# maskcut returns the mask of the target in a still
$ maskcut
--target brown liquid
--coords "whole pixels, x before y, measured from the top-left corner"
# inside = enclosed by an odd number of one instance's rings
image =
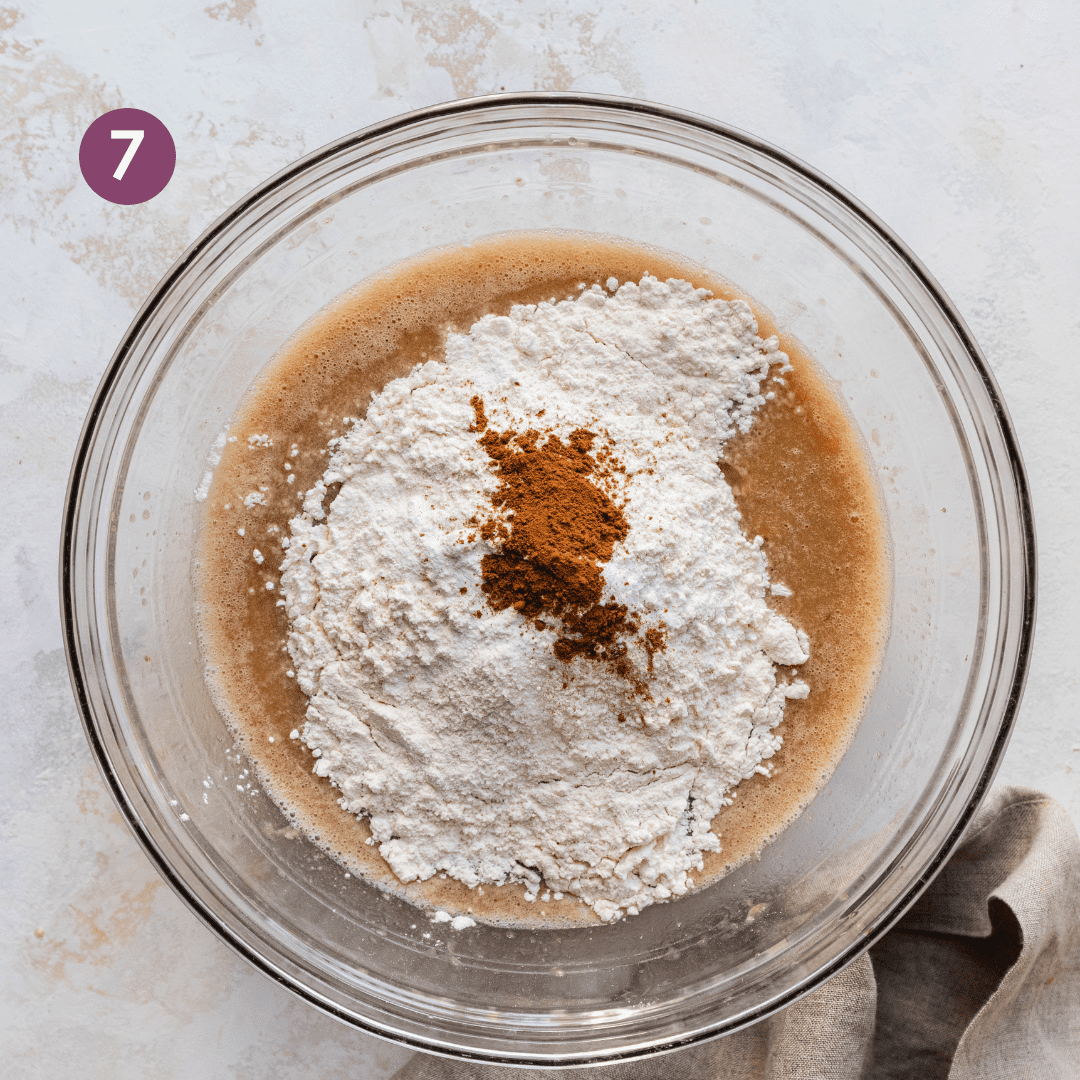
[[[235,418],[206,503],[197,580],[203,646],[214,696],[255,763],[262,784],[302,830],[353,871],[420,903],[505,924],[583,925],[597,919],[577,898],[528,903],[519,884],[473,890],[445,876],[402,886],[368,840],[368,824],[342,811],[331,783],[313,775],[311,753],[288,734],[303,724],[307,700],[288,674],[287,627],[278,589],[281,542],[305,492],[326,469],[328,439],[346,430],[345,417],[363,417],[371,394],[424,360],[440,358],[446,329],[466,329],[485,313],[506,313],[513,304],[579,295],[579,283],[638,280],[645,274],[686,279],[729,300],[740,295],[730,284],[673,255],[610,238],[579,234],[533,233],[487,238],[468,247],[429,253],[375,276],[324,309],[273,359]],[[764,385],[777,396],[760,410],[750,433],[728,442],[722,467],[732,484],[747,536],[763,536],[772,578],[795,591],[791,598],[772,597],[769,604],[809,634],[811,657],[797,672],[812,686],[807,701],[788,700],[772,777],[741,782],[735,801],[712,822],[724,850],[705,854],[703,885],[753,854],[793,820],[825,782],[852,738],[875,678],[887,630],[889,589],[886,532],[876,487],[854,427],[814,364],[791,340],[780,339],[795,369]],[[272,449],[251,448],[246,439],[255,434],[270,436]],[[264,486],[265,505],[244,506],[244,497]],[[777,330],[755,307],[762,338]],[[261,567],[251,556],[255,547],[266,557]]]

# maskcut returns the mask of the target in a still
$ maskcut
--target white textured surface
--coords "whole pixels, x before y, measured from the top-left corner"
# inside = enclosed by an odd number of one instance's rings
[[[576,89],[640,96],[709,114],[774,141],[822,170],[866,202],[912,246],[952,296],[991,361],[1013,415],[1033,485],[1041,558],[1040,614],[1035,659],[1021,717],[999,779],[1043,787],[1080,819],[1080,735],[1075,715],[1080,607],[1076,462],[1080,455],[1080,381],[1075,362],[1080,286],[1079,137],[1076,132],[1080,7],[1065,1],[911,0],[904,2],[765,0],[752,4],[600,0],[499,2],[338,0],[317,5],[256,0],[25,1],[0,9],[0,486],[8,524],[0,563],[6,768],[0,792],[0,973],[4,1027],[0,1076],[40,1078],[388,1077],[407,1054],[322,1017],[246,967],[193,918],[162,884],[113,809],[85,746],[65,673],[56,594],[56,561],[63,487],[86,405],[119,337],[152,284],[201,229],[254,184],[309,149],[378,119],[455,96],[507,89]],[[95,116],[120,105],[147,109],[166,121],[178,144],[178,170],[166,192],[145,206],[119,209],[101,201],[82,183],[77,166],[78,139]]]

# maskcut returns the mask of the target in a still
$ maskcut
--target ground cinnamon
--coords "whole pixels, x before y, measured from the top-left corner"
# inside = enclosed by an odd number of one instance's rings
[[[511,607],[542,630],[547,625],[540,616],[546,615],[561,621],[561,632],[554,645],[555,656],[567,664],[576,657],[610,662],[641,694],[648,691],[627,658],[627,639],[639,633],[640,617],[622,604],[600,602],[604,586],[601,566],[611,558],[615,544],[625,539],[630,527],[622,511],[593,480],[599,476],[602,456],[592,452],[598,435],[584,429],[573,430],[566,442],[550,431],[545,437],[537,430],[498,432],[489,427],[481,397],[471,398],[476,420],[470,429],[480,435],[479,441],[494,463],[500,484],[491,500],[499,514],[480,526],[481,536],[499,545],[499,552],[482,557],[482,589],[491,608],[498,611]],[[662,631],[648,630],[645,639],[651,671],[653,653],[664,647]]]

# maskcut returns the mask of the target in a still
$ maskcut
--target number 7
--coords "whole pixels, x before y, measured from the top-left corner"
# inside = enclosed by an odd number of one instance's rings
[[[127,139],[131,141],[113,175],[115,179],[122,180],[134,156],[144,137],[144,130],[111,130],[111,139]]]

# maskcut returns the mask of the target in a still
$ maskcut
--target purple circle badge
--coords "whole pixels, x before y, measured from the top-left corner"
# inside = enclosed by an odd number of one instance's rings
[[[175,144],[166,126],[150,113],[138,109],[124,108],[111,111],[97,118],[86,131],[80,144],[79,161],[84,180],[97,195],[115,204],[132,205],[146,202],[160,193],[172,177],[176,160]]]

